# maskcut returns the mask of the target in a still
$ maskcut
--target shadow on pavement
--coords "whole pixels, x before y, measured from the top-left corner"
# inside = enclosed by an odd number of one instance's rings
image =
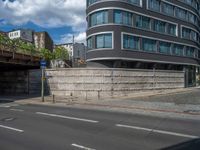
[[[11,100],[1,100],[0,98],[0,104],[9,103],[14,102]]]
[[[200,150],[200,139],[199,138],[197,139],[191,140],[186,142],[180,143],[176,145],[170,146],[171,147],[160,149],[163,150]]]
[[[0,104],[9,103],[10,103],[21,100],[30,100],[35,98],[39,98],[42,96],[38,95],[0,95]]]

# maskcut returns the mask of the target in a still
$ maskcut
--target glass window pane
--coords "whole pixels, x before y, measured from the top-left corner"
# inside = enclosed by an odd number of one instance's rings
[[[138,50],[139,50],[139,38],[137,37],[131,36],[133,35],[128,35],[124,34],[123,37],[123,48],[127,49]]]
[[[195,48],[191,47],[186,47],[186,56],[190,57],[194,57],[195,52]]]
[[[147,29],[150,29],[150,18],[142,16],[137,15],[136,18],[136,27]]]
[[[156,20],[154,20],[154,23],[153,30],[157,32],[165,33],[166,31],[166,23],[162,21]]]
[[[172,24],[168,24],[167,34],[168,32],[168,34],[176,36],[177,34],[177,26]]]
[[[104,37],[104,47],[107,48],[112,48],[112,34],[106,34]]]
[[[97,42],[96,47],[99,48],[103,48],[104,46],[104,39],[103,35],[97,35],[96,38],[96,44]]]
[[[170,54],[171,44],[166,42],[159,42],[159,52],[162,53],[166,54]]]
[[[90,16],[90,21],[91,21],[90,25],[91,27],[96,25],[108,23],[108,11],[99,11],[101,12],[97,12],[91,15]]]
[[[171,16],[174,16],[174,6],[163,2],[162,8],[163,12],[164,13]]]
[[[153,52],[157,51],[157,45],[155,40],[154,40],[143,38],[142,41],[143,50],[146,51]]]
[[[96,35],[96,46],[97,50],[99,48],[112,48],[112,34],[110,33],[106,34],[104,34]]]
[[[149,5],[149,9],[160,12],[160,0],[148,0],[149,4],[147,5]]]
[[[172,52],[175,56],[176,55],[182,56],[183,54],[183,50],[184,46],[176,44],[174,44]]]
[[[91,37],[87,39],[87,46],[88,50],[92,49],[93,48],[92,45],[92,37]]]
[[[115,10],[114,13],[114,22],[118,24],[121,24],[122,22],[122,11],[118,10]]]

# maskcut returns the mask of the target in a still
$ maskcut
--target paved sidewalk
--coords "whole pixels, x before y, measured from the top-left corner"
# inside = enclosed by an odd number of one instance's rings
[[[10,100],[16,101],[14,103],[25,104],[30,104],[45,105],[63,107],[73,107],[78,108],[93,109],[107,111],[112,111],[130,113],[136,113],[148,115],[167,117],[178,117],[185,118],[185,117],[193,119],[200,119],[200,88],[190,88],[188,89],[182,89],[170,90],[160,91],[144,92],[140,93],[127,97],[123,97],[110,99],[94,100],[76,99],[78,98],[67,97],[55,96],[55,102],[54,104],[52,96],[45,97],[45,103],[42,103],[40,97],[31,97],[33,98],[25,97],[10,97]],[[8,101],[9,97],[2,97],[0,100],[6,98]]]

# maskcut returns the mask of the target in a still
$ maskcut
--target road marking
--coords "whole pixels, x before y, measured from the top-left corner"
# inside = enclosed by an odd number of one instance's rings
[[[2,108],[10,108],[12,106],[0,106]]]
[[[10,127],[2,125],[0,125],[0,128],[3,128],[15,131],[17,132],[21,132],[21,133],[25,131],[23,130],[22,130],[15,128]]]
[[[48,116],[61,118],[75,120],[87,122],[94,123],[98,123],[99,121],[92,120],[80,118],[71,117],[69,116],[65,116],[54,114],[45,113],[41,112],[36,112],[36,114],[38,114]]]
[[[8,105],[2,104],[4,105],[0,105],[0,108],[7,108],[20,106],[17,104],[12,104]]]
[[[191,135],[179,133],[167,131],[160,130],[150,129],[151,128],[146,128],[135,126],[124,125],[120,124],[116,124],[117,127],[128,128],[137,130],[141,130],[151,132],[153,132],[157,133],[170,135],[182,137],[194,139],[199,138],[198,136]]]
[[[72,146],[82,149],[87,150],[96,150],[91,148],[90,148],[80,145],[76,144],[72,144]]]
[[[20,109],[9,109],[12,111],[24,112],[24,110]]]

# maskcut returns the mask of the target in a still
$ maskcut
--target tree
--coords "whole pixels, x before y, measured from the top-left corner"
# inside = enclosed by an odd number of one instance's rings
[[[32,44],[28,44],[28,49],[31,55],[34,55],[35,53],[35,46]]]
[[[40,48],[41,57],[46,60],[52,60],[54,57],[52,53],[51,54],[50,50],[43,48],[41,50]]]
[[[27,54],[27,51],[28,47],[27,43],[23,42],[22,41],[19,47],[22,51],[23,54]]]
[[[0,34],[0,49],[1,49],[5,46],[6,42],[6,37],[4,35]]]
[[[10,40],[6,35],[0,34],[0,47],[1,49],[5,49],[6,47],[9,48],[11,47]]]
[[[69,60],[69,54],[67,49],[63,47],[59,46],[60,47],[56,47],[54,51],[54,59],[67,60]]]
[[[12,48],[11,51],[16,52],[17,51],[17,47],[21,46],[20,45],[20,39],[11,39],[13,40],[8,40],[9,46]]]

